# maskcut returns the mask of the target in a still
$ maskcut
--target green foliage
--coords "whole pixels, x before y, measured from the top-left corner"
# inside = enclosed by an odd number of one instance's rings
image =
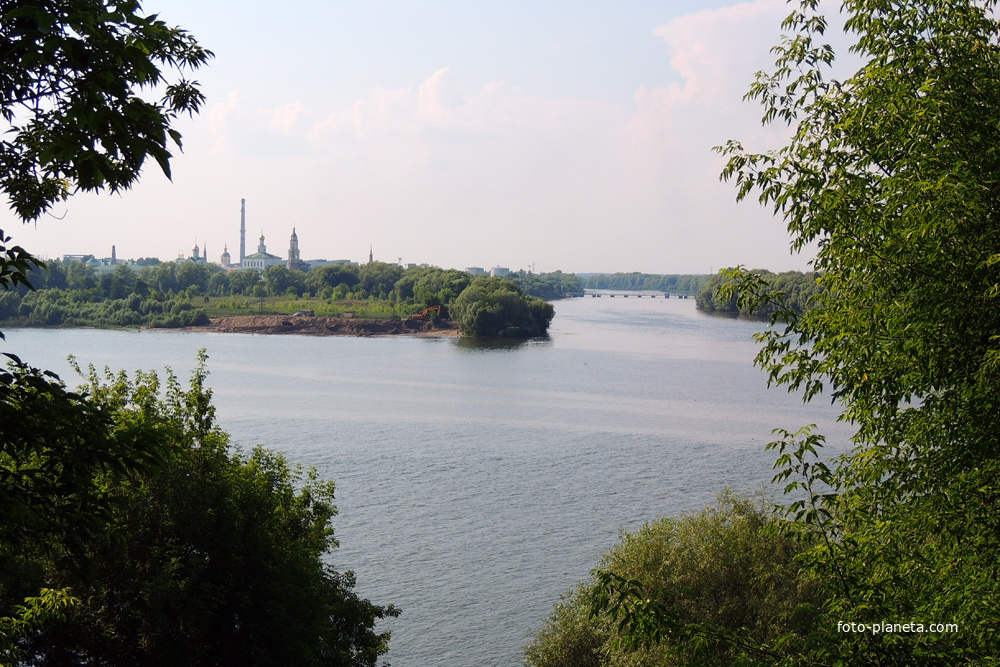
[[[545,335],[554,313],[552,305],[535,297],[525,296],[517,285],[508,280],[493,277],[475,279],[465,288],[452,305],[452,317],[460,323],[462,333],[471,336],[493,336],[519,338]]]
[[[5,424],[0,436],[0,544],[19,548],[27,538],[42,534],[55,537],[65,546],[77,546],[82,539],[98,535],[102,532],[110,511],[107,499],[94,477],[108,472],[148,474],[157,466],[164,454],[161,441],[155,438],[139,441],[128,431],[113,432],[108,416],[82,394],[68,391],[54,374],[28,367],[13,355],[6,354],[10,361],[8,370],[0,371],[0,423]]]
[[[788,310],[800,316],[816,302],[823,289],[818,273],[804,273],[792,271],[776,274],[763,270],[738,271],[722,270],[703,283],[696,297],[697,307],[704,311],[757,316],[765,319]],[[752,278],[760,287],[755,294],[756,300],[751,304],[747,298],[750,286],[743,283]],[[740,292],[745,296],[743,305],[738,304]]]
[[[78,262],[61,263],[57,260],[31,275],[37,290],[29,291],[23,287],[0,297],[0,319],[24,326],[168,327],[197,326],[209,323],[204,307],[196,307],[189,299],[202,291],[200,283],[186,284],[186,290],[174,296],[157,289],[169,285],[176,289],[187,281],[184,277],[201,276],[201,280],[218,274],[204,268],[200,271],[178,271],[173,262],[142,269],[138,275],[127,265],[118,265],[114,271],[97,276],[92,267]],[[178,274],[186,281],[178,283]],[[147,281],[155,285],[152,290]]]
[[[284,265],[276,265],[267,268],[264,273],[264,281],[269,295],[274,296],[278,296],[286,294],[290,292],[297,294],[301,294],[305,288],[305,275],[302,271],[294,270],[290,270]]]
[[[108,493],[103,480],[124,476],[153,474],[166,458],[166,442],[154,432],[140,437],[132,428],[113,428],[111,417],[82,394],[69,391],[53,374],[28,367],[12,355],[6,355],[10,360],[9,369],[0,373],[0,509],[0,656],[16,656],[15,643],[35,633],[40,624],[63,617],[68,607],[78,602],[65,587],[54,588],[32,578],[41,570],[27,556],[40,554],[54,566],[73,572],[87,572],[89,543],[104,539],[115,509],[115,501]]]
[[[348,288],[352,287],[358,283],[358,267],[350,264],[337,264],[314,268],[307,273],[306,282],[313,294],[317,294],[325,288],[332,289],[344,284]]]
[[[396,283],[393,292],[397,303],[410,305],[421,310],[433,306],[443,306],[445,315],[447,315],[448,309],[454,301],[470,283],[472,279],[467,272],[456,270],[445,270],[435,267],[422,266],[408,269]]]
[[[995,2],[959,0],[931,3],[846,1],[846,26],[865,65],[845,81],[827,81],[822,73],[834,54],[819,41],[827,23],[807,1],[784,24],[795,33],[776,48],[776,73],[760,75],[748,96],[763,103],[765,123],[780,120],[793,127],[791,143],[775,152],[753,155],[732,141],[723,150],[730,158],[723,176],[736,181],[741,199],[756,191],[760,201],[785,218],[796,251],[819,242],[815,265],[825,292],[815,307],[802,314],[782,312],[787,326],[762,333],[758,361],[775,384],[802,390],[807,401],[823,391],[843,404],[843,418],[857,425],[856,450],[829,466],[812,460],[823,440],[813,433],[786,434],[772,446],[779,450],[778,476],[809,498],[789,508],[801,529],[821,538],[804,563],[823,583],[825,620],[812,645],[788,656],[787,663],[902,664],[973,664],[1000,655],[995,623],[1000,616],[1000,574],[995,556],[1000,545],[996,434],[1000,429],[996,398],[1000,393],[1000,327],[997,216],[1000,205],[1000,28],[993,13]],[[942,633],[835,633],[836,622],[958,622],[958,631]],[[749,307],[769,298],[749,276],[741,296]]]
[[[239,269],[228,273],[230,290],[229,295],[252,295],[253,288],[261,282],[261,275],[256,269]]]
[[[698,293],[702,285],[709,277],[708,275],[686,275],[674,274],[662,275],[633,272],[632,273],[596,274],[588,277],[583,285],[588,289],[599,289],[641,291],[647,290],[654,291],[661,291],[675,294],[694,295]]]
[[[12,239],[0,230],[0,287],[6,291],[19,286],[30,289],[31,283],[26,275],[33,269],[44,268],[46,265],[19,246],[7,246]]]
[[[720,495],[719,503],[697,514],[648,523],[634,534],[623,532],[620,543],[604,556],[592,579],[565,597],[526,649],[526,663],[531,667],[623,666],[628,665],[655,667],[688,664],[736,664],[742,659],[767,659],[767,654],[746,649],[764,643],[788,640],[808,632],[816,616],[809,610],[816,601],[814,583],[799,576],[795,557],[804,548],[788,534],[775,529],[776,516],[765,501],[727,492]]]
[[[717,303],[729,303],[735,294],[740,311],[772,310],[772,328],[757,336],[763,347],[757,358],[772,383],[802,392],[806,401],[825,393],[843,406],[842,419],[856,425],[855,450],[832,462],[819,459],[825,440],[809,426],[794,433],[777,429],[775,477],[792,495],[778,534],[807,547],[798,557],[798,580],[816,585],[808,625],[786,629],[769,620],[758,628],[684,616],[684,589],[673,582],[650,589],[640,577],[608,569],[598,573],[593,604],[601,623],[616,622],[622,645],[652,650],[669,641],[684,664],[731,662],[794,665],[914,665],[995,664],[1000,647],[996,629],[1000,611],[1000,522],[995,511],[1000,495],[996,434],[1000,431],[1000,308],[1000,236],[996,234],[1000,194],[1000,35],[994,1],[947,0],[943,2],[848,0],[842,4],[862,67],[846,81],[826,80],[824,72],[834,52],[820,41],[827,24],[814,0],[802,0],[783,26],[794,33],[775,48],[777,67],[773,74],[761,73],[747,96],[763,103],[765,123],[781,121],[793,128],[790,143],[780,150],[754,155],[733,141],[720,150],[730,158],[722,176],[736,181],[741,199],[753,192],[788,224],[794,251],[819,246],[813,265],[821,292],[804,311],[795,309],[773,277],[742,270],[727,271]]]
[[[403,269],[399,265],[380,262],[371,262],[358,268],[358,286],[369,296],[381,299],[388,299],[397,281],[402,277]]]
[[[9,127],[0,143],[0,185],[16,214],[24,220],[34,220],[74,190],[120,190],[133,185],[146,158],[151,156],[169,178],[170,143],[180,146],[180,134],[171,126],[180,115],[195,113],[204,101],[196,83],[182,78],[170,84],[162,69],[197,69],[213,56],[183,30],[169,26],[154,15],[144,16],[138,2],[105,3],[97,0],[27,1],[13,0],[0,4],[0,52],[3,64],[0,74],[0,114]],[[160,100],[145,100],[141,93],[163,94]]]
[[[583,283],[576,275],[566,274],[561,271],[539,274],[533,274],[522,270],[510,274],[505,277],[519,286],[524,294],[549,301],[566,297],[567,293],[574,294],[583,292]]]
[[[61,434],[53,440],[81,441],[99,451],[110,451],[112,462],[130,462],[146,451],[159,452],[154,475],[133,465],[106,470],[83,461],[78,465],[84,488],[98,487],[103,504],[98,514],[88,505],[71,509],[72,489],[46,489],[45,499],[29,501],[44,516],[81,516],[92,523],[68,525],[57,532],[32,528],[15,543],[3,535],[5,573],[17,573],[0,581],[0,609],[22,608],[19,621],[0,626],[16,646],[1,645],[10,654],[15,647],[24,665],[108,665],[135,664],[374,665],[387,648],[388,633],[374,632],[375,621],[399,612],[356,597],[353,574],[334,572],[322,560],[336,544],[330,522],[335,515],[332,483],[319,480],[314,471],[290,467],[279,454],[257,448],[248,455],[231,451],[226,434],[216,426],[202,355],[187,390],[168,372],[165,383],[154,373],[139,373],[131,380],[124,373],[99,375],[91,367],[85,394],[68,395],[67,407],[94,415],[94,433]],[[59,555],[69,545],[80,545],[87,569],[66,567]],[[124,457],[105,447],[108,441],[135,445]],[[65,501],[65,510],[50,512],[42,503],[49,497]],[[23,590],[43,591],[25,604]],[[30,623],[30,632],[21,631],[18,622]]]

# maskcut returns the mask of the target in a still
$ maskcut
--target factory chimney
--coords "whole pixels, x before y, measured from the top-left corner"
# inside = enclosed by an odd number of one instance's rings
[[[246,232],[245,227],[245,199],[241,199],[241,218],[240,241],[240,263],[242,267],[246,254],[245,251],[245,236]]]

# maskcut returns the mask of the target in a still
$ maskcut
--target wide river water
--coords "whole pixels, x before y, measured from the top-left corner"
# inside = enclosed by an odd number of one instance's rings
[[[770,480],[774,455],[764,450],[772,428],[819,424],[833,454],[847,449],[847,430],[835,424],[836,409],[820,398],[809,405],[779,389],[767,390],[765,375],[751,365],[757,346],[750,338],[763,324],[702,315],[691,300],[618,297],[560,300],[548,339],[509,344],[482,344],[453,338],[273,336],[157,331],[112,331],[73,329],[11,329],[0,349],[18,354],[25,362],[56,371],[71,385],[78,384],[65,359],[72,352],[81,363],[127,370],[171,368],[184,381],[191,372],[197,350],[206,347],[219,422],[241,446],[260,444],[283,451],[291,461],[311,465],[337,484],[336,534],[342,546],[330,557],[337,569],[356,571],[359,594],[381,604],[395,603],[403,614],[385,625],[393,634],[387,659],[398,667],[522,665],[522,649],[563,593],[586,577],[623,528],[633,530],[648,520],[703,508],[725,486],[753,491]]]

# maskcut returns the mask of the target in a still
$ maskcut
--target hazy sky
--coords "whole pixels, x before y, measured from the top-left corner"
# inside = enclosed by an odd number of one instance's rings
[[[297,229],[302,258],[367,260],[370,245],[377,260],[462,268],[470,266],[594,272],[703,273],[736,263],[777,270],[806,268],[809,256],[790,256],[784,225],[752,201],[736,205],[734,187],[717,180],[724,161],[710,149],[733,137],[756,149],[780,145],[781,128],[761,128],[759,106],[741,101],[756,70],[769,69],[788,7],[783,0],[736,3],[723,0],[545,1],[355,1],[147,0],[143,8],[189,30],[217,57],[195,76],[209,99],[201,115],[180,124],[185,151],[174,158],[172,184],[150,162],[138,186],[123,195],[77,195],[34,225],[22,226],[9,212],[0,216],[0,226],[33,253],[54,258],[66,253],[108,256],[114,243],[119,257],[171,259],[198,243],[216,263],[225,246],[238,258],[240,199],[247,199],[248,252],[254,252],[262,230],[270,253],[286,257],[292,227]]]

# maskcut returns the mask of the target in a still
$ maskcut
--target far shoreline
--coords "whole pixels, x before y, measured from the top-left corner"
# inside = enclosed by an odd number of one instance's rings
[[[233,333],[269,335],[348,336],[361,337],[380,336],[457,337],[461,335],[457,324],[447,321],[434,324],[429,321],[409,319],[404,320],[374,319],[343,317],[312,317],[281,315],[242,315],[210,318],[210,324],[182,327],[112,327],[19,325],[13,322],[0,323],[0,329],[86,329],[116,331],[143,331]]]

